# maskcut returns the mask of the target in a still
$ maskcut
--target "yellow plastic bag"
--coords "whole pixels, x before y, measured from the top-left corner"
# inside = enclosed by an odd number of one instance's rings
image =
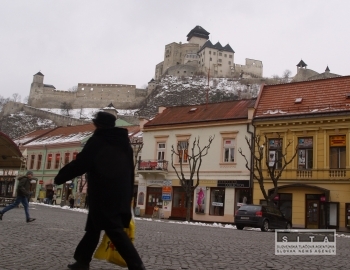
[[[112,242],[109,238],[105,232],[102,241],[96,251],[95,250],[94,258],[101,260],[105,260],[109,262],[117,265],[123,267],[127,267],[127,264],[116,249]],[[135,228],[136,228],[135,224],[134,217],[130,220],[129,228],[124,228],[124,230],[127,234],[133,243],[134,243],[135,235]]]

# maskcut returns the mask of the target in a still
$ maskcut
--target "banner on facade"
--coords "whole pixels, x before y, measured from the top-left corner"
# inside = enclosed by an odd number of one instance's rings
[[[205,196],[206,188],[204,187],[197,187],[196,190],[196,202],[195,213],[200,214],[204,214],[205,212]]]

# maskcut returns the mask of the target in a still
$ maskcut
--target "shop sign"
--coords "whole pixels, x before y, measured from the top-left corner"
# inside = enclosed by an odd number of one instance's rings
[[[250,186],[250,181],[248,180],[218,180],[217,183],[217,187],[225,187],[242,188],[249,188]]]
[[[221,202],[212,202],[212,206],[214,206],[223,207],[223,203]]]
[[[330,146],[346,146],[346,136],[342,135],[344,136],[331,136],[330,139]]]
[[[39,180],[39,184],[43,184],[45,182],[43,180]]]
[[[162,193],[171,193],[172,192],[172,188],[169,186],[163,186],[162,189]]]
[[[326,201],[326,197],[325,196],[321,196],[320,199],[320,201],[325,202]]]

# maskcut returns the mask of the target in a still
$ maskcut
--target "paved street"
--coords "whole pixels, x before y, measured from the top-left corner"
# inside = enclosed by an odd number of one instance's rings
[[[148,270],[185,269],[305,269],[349,269],[350,245],[350,238],[344,237],[337,237],[337,256],[274,256],[274,233],[247,230],[239,231],[235,229],[181,224],[167,221],[163,222],[137,219],[137,227],[136,246]],[[67,269],[66,265],[73,260],[72,255],[77,244],[82,236],[87,214],[73,211],[30,204],[30,210],[31,216],[37,218],[36,222],[26,224],[24,214],[24,210],[20,207],[5,214],[3,219],[0,223],[0,270],[7,270],[50,270]],[[93,259],[90,269],[123,269],[111,264]]]

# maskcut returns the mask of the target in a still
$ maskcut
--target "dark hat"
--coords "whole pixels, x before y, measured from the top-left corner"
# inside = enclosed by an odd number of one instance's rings
[[[33,172],[31,171],[27,171],[26,174],[26,176],[31,175],[33,175]]]
[[[106,128],[111,128],[115,126],[116,117],[112,114],[105,112],[101,111],[96,114],[95,119],[92,120],[95,125],[99,127]]]

